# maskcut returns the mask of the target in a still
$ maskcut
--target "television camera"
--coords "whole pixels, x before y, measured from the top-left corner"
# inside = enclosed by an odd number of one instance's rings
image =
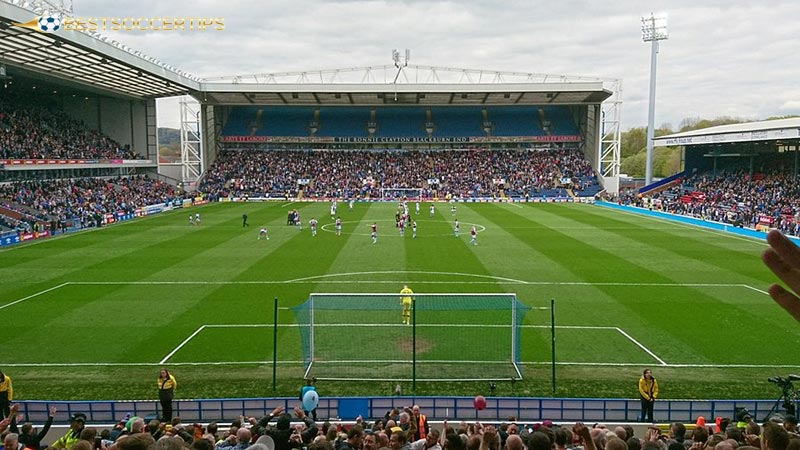
[[[768,378],[767,382],[775,383],[781,390],[781,395],[776,401],[766,418],[765,421],[768,420],[777,414],[778,409],[781,408],[785,410],[787,415],[796,415],[798,396],[798,391],[794,386],[793,382],[800,380],[800,375],[790,374],[786,377],[776,376]]]

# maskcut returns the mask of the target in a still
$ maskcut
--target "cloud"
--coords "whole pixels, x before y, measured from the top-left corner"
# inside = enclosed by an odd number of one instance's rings
[[[646,125],[649,78],[650,46],[641,41],[639,16],[662,11],[669,13],[670,39],[661,44],[658,59],[656,122],[677,125],[687,116],[713,117],[724,115],[758,118],[796,110],[797,99],[796,80],[800,79],[800,66],[792,61],[798,45],[793,19],[800,17],[800,2],[781,0],[768,2],[726,1],[655,0],[644,7],[638,1],[588,2],[573,0],[551,2],[470,0],[456,1],[316,1],[312,0],[253,2],[234,0],[108,2],[104,0],[81,0],[75,8],[78,15],[157,17],[171,16],[224,17],[226,26],[223,32],[150,32],[106,33],[115,39],[198,76],[210,76],[368,66],[391,64],[390,49],[411,48],[412,64],[621,78],[623,82],[623,128]],[[159,122],[178,124],[176,109],[160,108]]]

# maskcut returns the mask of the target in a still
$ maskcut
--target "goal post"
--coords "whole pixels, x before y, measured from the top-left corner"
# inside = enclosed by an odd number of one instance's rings
[[[380,188],[380,200],[389,201],[398,201],[404,198],[415,201],[419,200],[423,200],[423,189],[419,188]]]
[[[361,293],[313,293],[306,302],[293,308],[301,336],[305,376],[331,380],[409,381],[464,381],[521,379],[521,330],[525,315],[531,309],[519,301],[514,293],[465,293],[412,294],[413,321],[410,325],[403,324],[403,308],[400,293],[365,294]]]

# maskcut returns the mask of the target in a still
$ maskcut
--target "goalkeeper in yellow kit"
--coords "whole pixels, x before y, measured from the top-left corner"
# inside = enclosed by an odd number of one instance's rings
[[[402,317],[404,325],[411,325],[411,312],[413,300],[413,291],[405,284],[401,291]]]

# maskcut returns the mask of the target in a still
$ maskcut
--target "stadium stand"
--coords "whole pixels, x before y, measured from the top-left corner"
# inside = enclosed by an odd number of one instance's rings
[[[149,205],[167,203],[177,198],[172,186],[164,182],[151,179],[145,176],[109,179],[87,178],[72,180],[59,180],[31,181],[11,183],[0,186],[0,225],[18,231],[31,231],[57,222],[60,229],[71,227],[83,228],[97,226],[101,215],[121,211],[132,213],[138,208]]]
[[[25,104],[12,98],[0,100],[0,155],[0,159],[138,159],[137,155],[127,146],[123,146],[99,132],[87,128],[84,124],[57,110]]]
[[[729,170],[720,172],[716,175],[706,172],[699,173],[670,188],[655,194],[651,197],[641,197],[634,191],[621,193],[619,202],[645,207],[651,207],[668,212],[741,226],[757,228],[761,226],[777,228],[787,234],[800,235],[800,199],[797,194],[800,188],[800,183],[792,174],[778,170],[751,174],[747,170]]]
[[[237,197],[317,197],[348,197],[380,198],[382,188],[398,188],[421,189],[424,197],[444,196],[448,194],[460,197],[568,197],[567,187],[577,186],[579,195],[593,195],[599,188],[591,166],[578,149],[538,150],[502,150],[466,149],[443,151],[338,151],[234,150],[222,152],[207,173],[199,190],[209,193],[212,198],[232,196]]]

